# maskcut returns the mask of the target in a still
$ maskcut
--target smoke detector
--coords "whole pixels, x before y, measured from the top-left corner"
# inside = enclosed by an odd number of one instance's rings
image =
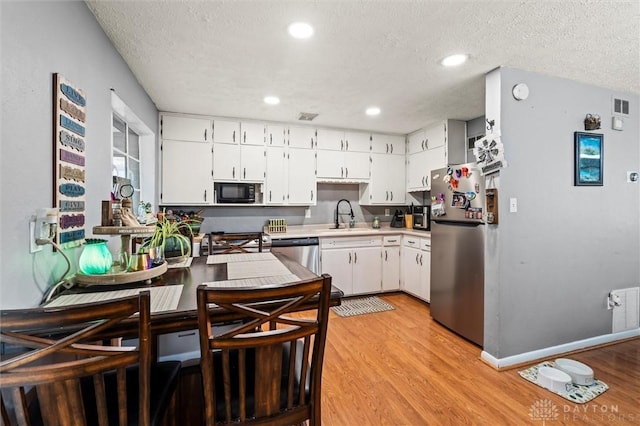
[[[316,118],[319,114],[301,112],[299,115],[298,120],[303,121],[311,121]]]

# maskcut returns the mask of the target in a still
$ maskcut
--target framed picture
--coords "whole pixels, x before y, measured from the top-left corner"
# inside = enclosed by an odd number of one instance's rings
[[[575,176],[574,186],[603,186],[603,135],[594,133],[574,132],[575,160]]]

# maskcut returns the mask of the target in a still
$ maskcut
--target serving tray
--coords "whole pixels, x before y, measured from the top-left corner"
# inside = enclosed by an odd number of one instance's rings
[[[100,275],[84,274],[79,271],[75,277],[75,281],[79,284],[84,286],[101,285],[110,285],[131,283],[141,281],[145,281],[150,282],[152,278],[154,278],[163,274],[167,271],[167,263],[166,261],[161,264],[150,269],[140,271],[130,272],[123,271],[115,273],[109,273]]]

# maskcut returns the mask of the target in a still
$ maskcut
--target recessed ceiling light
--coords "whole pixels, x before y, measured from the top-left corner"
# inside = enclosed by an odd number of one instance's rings
[[[450,67],[457,66],[463,64],[468,59],[468,55],[466,54],[456,54],[445,57],[441,62],[442,66]]]
[[[295,38],[302,39],[310,38],[314,33],[314,29],[310,24],[303,22],[297,22],[291,23],[288,27],[288,31],[291,36]]]
[[[366,114],[370,116],[374,116],[379,115],[381,111],[380,108],[376,107],[370,107],[365,110]]]
[[[267,96],[264,98],[264,102],[267,104],[272,105],[276,105],[280,103],[280,99],[278,97],[274,96]]]

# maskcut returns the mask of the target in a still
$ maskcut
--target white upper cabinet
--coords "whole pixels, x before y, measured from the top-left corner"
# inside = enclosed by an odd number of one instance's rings
[[[345,150],[345,132],[340,130],[318,128],[317,131],[317,148],[322,150],[326,150],[341,151]]]
[[[333,181],[338,180],[361,181],[365,181],[369,179],[369,156],[367,153],[324,150],[317,150],[317,174],[318,180],[326,180]]]
[[[214,134],[213,141],[217,143],[221,143],[234,144],[238,143],[240,139],[240,121],[231,121],[227,120],[215,119],[214,121],[213,128]]]
[[[340,130],[319,128],[317,131],[317,150],[329,150],[351,152],[364,152],[368,153],[370,150],[370,133],[365,132],[345,131]]]
[[[368,153],[371,149],[371,133],[366,132],[345,131],[345,151],[354,152],[364,152]]]
[[[405,155],[405,137],[399,135],[371,134],[371,152],[374,153],[399,155]]]
[[[265,204],[272,205],[281,205],[286,203],[287,189],[287,164],[285,148],[281,146],[266,146],[266,166],[265,189],[264,198]]]
[[[405,156],[387,154],[371,153],[370,163],[371,171],[368,185],[361,185],[360,192],[360,203],[363,205],[377,205],[381,204],[394,205],[404,204],[406,196],[405,181]]]
[[[226,143],[214,143],[213,160],[213,179],[217,181],[234,181],[239,179],[240,173],[240,146]]]
[[[454,164],[466,163],[466,122],[456,120],[446,120],[433,126],[413,133],[408,136],[408,148],[409,152],[407,166],[407,191],[425,191],[431,189],[430,175],[432,170],[442,168]]]
[[[269,124],[266,128],[266,146],[271,146],[278,147],[276,146],[284,147],[287,143],[287,127],[280,125],[275,125]]]
[[[424,129],[421,129],[417,131],[412,133],[407,136],[407,153],[410,154],[418,153],[427,149],[426,144],[426,133]]]
[[[317,194],[315,170],[315,150],[296,148],[289,148],[288,155],[288,190],[287,203],[293,205],[315,205],[317,202]]]
[[[265,124],[257,122],[245,122],[217,119],[213,123],[214,133],[213,141],[216,143],[236,144],[237,143],[249,145],[265,145]]]
[[[291,126],[288,130],[288,144],[290,147],[297,148],[314,149],[316,145],[316,129],[313,127]]]
[[[244,181],[261,182],[265,181],[266,169],[266,152],[264,146],[249,145],[245,146],[240,146],[240,174],[239,179]]]
[[[161,120],[161,138],[167,140],[174,140],[200,142],[211,142],[212,138],[211,135],[212,131],[211,120],[200,118],[185,117],[168,115],[162,115]]]
[[[241,144],[252,145],[259,145],[261,146],[265,144],[265,126],[263,123],[249,122],[241,122],[240,131],[241,129],[241,138],[240,140]]]
[[[160,203],[178,205],[209,205],[213,203],[212,160],[211,144],[199,142],[167,140],[163,140],[161,145],[162,161]]]

